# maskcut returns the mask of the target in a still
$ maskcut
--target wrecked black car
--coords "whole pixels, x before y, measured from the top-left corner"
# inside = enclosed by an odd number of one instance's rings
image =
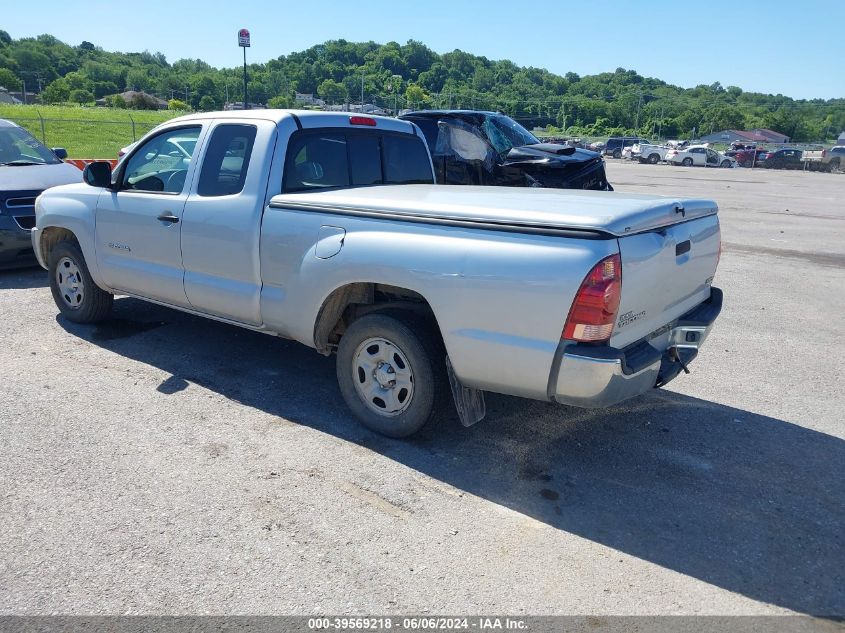
[[[613,191],[606,178],[604,162],[599,153],[555,143],[543,143],[515,121],[501,113],[459,110],[434,110],[406,113],[399,118],[417,124],[423,133],[430,149],[438,184],[488,185],[602,190]]]

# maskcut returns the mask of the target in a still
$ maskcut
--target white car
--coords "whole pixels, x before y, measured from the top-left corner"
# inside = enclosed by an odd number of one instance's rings
[[[738,166],[736,160],[720,152],[715,151],[704,145],[698,145],[696,146],[691,146],[684,150],[671,150],[667,151],[665,160],[670,164],[688,166],[703,166],[729,168]]]

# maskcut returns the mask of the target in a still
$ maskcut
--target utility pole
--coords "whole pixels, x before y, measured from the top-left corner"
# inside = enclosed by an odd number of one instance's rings
[[[640,111],[640,107],[642,100],[643,95],[642,92],[640,92],[637,109],[635,121],[635,130],[637,134],[638,132],[639,117]]]
[[[365,77],[364,72],[362,69],[361,82],[361,113],[363,113],[364,99],[364,85]]]
[[[249,109],[247,87],[248,81],[246,59],[246,48],[250,47],[250,34],[248,30],[244,28],[239,30],[238,35],[238,45],[243,48],[243,109],[245,110]]]

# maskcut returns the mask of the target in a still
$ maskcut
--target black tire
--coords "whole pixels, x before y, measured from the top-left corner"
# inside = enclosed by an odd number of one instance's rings
[[[50,287],[53,298],[62,315],[70,321],[78,323],[94,323],[105,319],[110,313],[113,301],[113,295],[99,288],[93,280],[87,267],[84,256],[78,244],[74,241],[65,240],[56,244],[50,252],[48,266]],[[67,285],[74,283],[79,290],[75,293],[68,291]],[[66,281],[73,278],[73,282]]]
[[[720,165],[721,168],[730,168],[731,166],[731,162],[727,160],[723,160]]]
[[[652,153],[648,158],[648,163],[653,165],[658,163],[660,160],[660,155],[656,153]]]
[[[362,317],[352,323],[342,337],[337,350],[336,373],[341,393],[347,405],[362,424],[371,430],[392,438],[408,437],[423,428],[435,413],[436,380],[439,374],[440,363],[435,370],[435,345],[426,339],[426,328],[412,328],[402,321],[386,314],[374,313]],[[396,385],[385,389],[376,376],[380,369],[374,369],[369,376],[362,366],[362,361],[369,361],[367,354],[383,354],[379,341],[398,350],[401,356],[394,363],[398,371],[405,371],[405,360],[413,388],[405,394],[409,401],[401,400],[402,389]],[[397,388],[395,405],[401,408],[390,412],[387,396],[383,400],[379,394],[390,394]],[[377,395],[368,398],[364,394],[369,386],[374,387]],[[366,342],[379,339],[367,348],[361,349]],[[393,369],[389,364],[387,373]]]
[[[752,161],[750,160],[744,160],[740,165],[741,167],[746,168],[751,168],[752,166]]]
[[[683,166],[688,167],[692,166],[693,164],[693,159],[688,157],[683,159],[682,164]]]
[[[831,173],[839,173],[841,165],[839,157],[831,159],[831,160],[828,164],[828,171]]]
[[[612,157],[616,159],[621,159],[622,155],[622,154],[621,150],[618,149],[613,151]]]

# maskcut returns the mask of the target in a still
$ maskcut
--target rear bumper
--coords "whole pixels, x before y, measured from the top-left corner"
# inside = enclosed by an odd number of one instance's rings
[[[712,287],[710,298],[653,335],[621,349],[562,341],[555,356],[550,383],[550,398],[559,403],[588,408],[607,407],[644,393],[654,387],[664,385],[674,378],[697,356],[698,350],[707,337],[722,308],[722,290]],[[656,348],[649,340],[668,341],[661,349]],[[668,330],[668,339],[664,336]]]

